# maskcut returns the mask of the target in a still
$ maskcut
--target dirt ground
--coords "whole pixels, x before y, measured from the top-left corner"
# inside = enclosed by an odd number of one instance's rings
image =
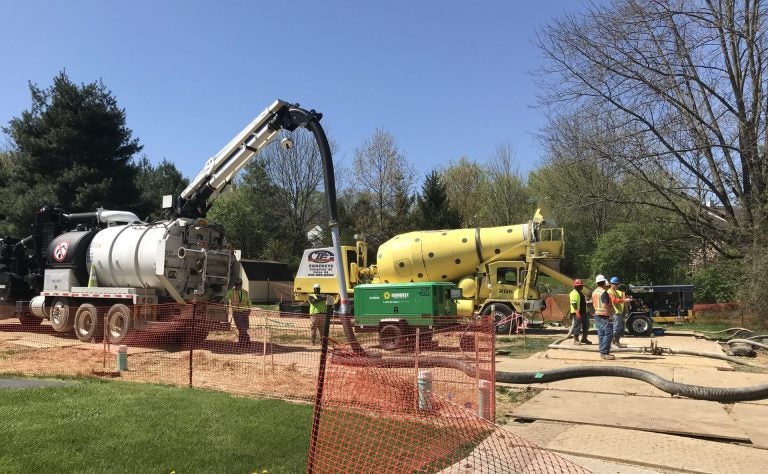
[[[97,376],[131,381],[167,384],[219,390],[242,395],[310,402],[315,398],[321,351],[319,344],[309,344],[309,318],[280,318],[271,313],[253,312],[249,329],[251,343],[246,346],[238,344],[236,330],[209,333],[204,341],[190,344],[189,339],[174,333],[155,333],[129,341],[127,349],[127,371],[117,371],[117,346],[101,343],[82,343],[73,336],[55,333],[47,322],[31,330],[23,330],[15,320],[4,320],[0,326],[0,373],[42,376]],[[378,400],[380,411],[396,410],[400,403],[415,407],[413,388],[419,377],[419,366],[386,369],[386,373],[343,364],[331,363],[324,389],[339,403],[369,405],[371,400]],[[473,410],[478,408],[477,380],[454,369],[430,368],[432,391]],[[478,363],[475,353],[462,352],[457,333],[441,333],[434,336],[434,344],[419,350],[426,356],[441,356]],[[357,339],[370,356],[409,357],[414,354],[408,350],[385,352],[378,348],[376,333],[360,333]],[[332,350],[344,354],[348,353],[341,326],[333,325],[330,336]],[[487,371],[492,366],[485,352],[486,361],[480,363]],[[381,390],[389,390],[388,397],[381,396]]]

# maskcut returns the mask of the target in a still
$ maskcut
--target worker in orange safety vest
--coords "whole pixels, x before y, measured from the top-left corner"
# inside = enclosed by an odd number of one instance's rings
[[[613,308],[610,302],[610,298],[607,292],[607,286],[608,282],[604,276],[600,274],[595,279],[597,287],[592,294],[592,298],[595,323],[598,335],[598,346],[602,359],[607,360],[612,360],[616,358],[610,352],[613,335],[613,328],[612,324],[613,312]]]

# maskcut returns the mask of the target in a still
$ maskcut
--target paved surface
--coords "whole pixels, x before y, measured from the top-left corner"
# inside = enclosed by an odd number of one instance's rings
[[[35,388],[56,387],[61,386],[74,385],[74,382],[70,382],[54,380],[30,379],[0,378],[0,389],[14,389]]]
[[[533,384],[532,387],[562,394],[580,392],[582,397],[589,393],[596,405],[602,394],[620,395],[637,401],[653,399],[654,410],[666,412],[634,427],[617,427],[605,419],[612,406],[583,406],[583,411],[603,418],[599,423],[590,419],[538,421],[522,423],[510,421],[504,428],[556,453],[596,473],[764,473],[768,467],[768,400],[731,404],[717,404],[733,425],[749,439],[741,442],[718,439],[706,439],[654,432],[654,422],[661,416],[675,415],[675,404],[694,401],[682,398],[676,398],[642,381],[612,377],[589,377],[542,384]],[[587,347],[593,351],[577,351],[551,349],[526,359],[496,358],[497,371],[521,372],[544,371],[555,368],[588,365],[618,365],[643,369],[677,382],[712,387],[743,387],[768,384],[768,371],[743,372],[734,370],[735,366],[717,359],[683,355],[655,355],[625,352],[617,353],[615,361],[602,361],[594,345]],[[717,343],[688,336],[664,336],[653,339],[660,347],[724,354]],[[631,346],[648,346],[652,339],[628,337],[622,341]],[[624,414],[616,413],[617,420]],[[568,340],[562,345],[572,345]]]
[[[612,427],[650,431],[713,439],[724,439],[743,442],[750,442],[749,436],[724,409],[723,405],[715,402],[682,398],[668,398],[633,396],[604,393],[546,390],[512,411],[512,416],[516,419],[565,421],[570,423],[601,425]],[[609,407],[612,412],[620,414],[620,416],[596,417],[592,410],[584,410],[583,407]]]

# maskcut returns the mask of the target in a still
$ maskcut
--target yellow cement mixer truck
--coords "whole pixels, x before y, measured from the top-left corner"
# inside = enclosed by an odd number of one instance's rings
[[[523,317],[530,322],[541,322],[544,303],[538,288],[538,276],[544,274],[570,285],[571,279],[558,271],[564,248],[563,231],[546,211],[538,209],[530,221],[523,224],[494,227],[447,230],[416,231],[397,235],[380,246],[376,254],[377,264],[367,266],[367,246],[360,238],[355,246],[342,246],[340,258],[349,287],[346,291],[352,296],[356,285],[368,283],[389,284],[444,282],[455,284],[461,295],[456,301],[458,317],[473,317],[478,314],[493,315],[499,323],[499,332],[509,332]],[[337,257],[332,248],[316,248],[305,250],[294,284],[294,301],[283,305],[281,311],[303,312],[307,294],[319,283],[324,294],[338,294],[335,262]]]

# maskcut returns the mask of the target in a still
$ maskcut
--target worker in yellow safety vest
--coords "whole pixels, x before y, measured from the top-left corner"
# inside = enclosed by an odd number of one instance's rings
[[[327,308],[327,296],[320,292],[321,287],[318,283],[313,286],[313,293],[308,295],[308,301],[310,306],[309,310],[310,316],[310,344],[315,345],[318,331],[322,333],[325,320],[325,316]]]
[[[610,302],[610,298],[607,292],[607,279],[600,273],[595,280],[597,287],[592,294],[593,309],[595,317],[595,325],[597,329],[598,337],[598,344],[601,358],[607,360],[612,360],[616,358],[610,352],[613,335],[612,319],[613,315],[613,308]]]
[[[618,288],[620,281],[618,277],[614,276],[610,280],[611,287],[607,291],[610,299],[614,314],[613,325],[613,344],[620,348],[625,348],[626,344],[621,344],[620,339],[623,334],[625,326],[626,310],[626,303],[631,300],[626,296],[625,293]]]
[[[242,279],[235,277],[231,288],[227,291],[226,300],[228,307],[232,312],[234,322],[238,332],[238,345],[245,346],[251,342],[248,332],[251,303],[248,291],[242,288]]]
[[[573,290],[569,293],[571,325],[571,332],[573,336],[574,345],[589,344],[593,343],[587,339],[590,325],[589,316],[587,310],[587,306],[586,297],[583,292],[583,281],[576,278],[573,282]],[[578,337],[581,333],[581,339]]]

